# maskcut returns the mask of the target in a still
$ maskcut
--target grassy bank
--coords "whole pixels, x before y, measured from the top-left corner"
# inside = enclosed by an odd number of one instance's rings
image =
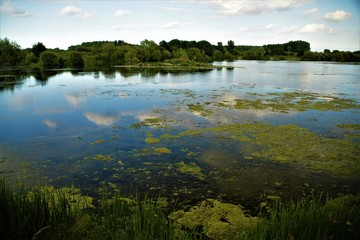
[[[196,206],[185,211],[183,210],[174,211],[168,216],[166,215],[172,209],[159,199],[155,201],[145,197],[141,200],[124,198],[117,193],[104,195],[94,204],[92,198],[81,195],[79,190],[74,188],[55,189],[52,187],[27,189],[23,187],[11,190],[4,181],[0,179],[0,239],[145,239],[358,239],[360,235],[360,196],[348,195],[333,199],[322,197],[308,197],[299,201],[282,204],[278,201],[271,207],[266,209],[257,217],[248,216],[240,206],[220,202],[216,200],[207,200]]]

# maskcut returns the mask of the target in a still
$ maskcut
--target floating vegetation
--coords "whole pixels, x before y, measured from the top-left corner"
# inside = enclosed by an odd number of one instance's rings
[[[234,239],[238,231],[242,229],[249,230],[253,228],[255,229],[258,221],[258,217],[253,217],[247,216],[241,206],[227,203],[223,203],[217,200],[212,199],[208,199],[200,203],[200,205],[192,208],[186,212],[182,210],[177,211],[170,214],[170,218],[174,221],[175,225],[180,234],[184,228],[194,231],[201,226],[204,235],[210,239],[217,240]]]
[[[151,144],[155,144],[160,142],[161,140],[158,138],[154,138],[151,132],[147,132],[147,138],[145,140],[146,143]]]
[[[97,140],[89,144],[92,144],[90,145],[100,144],[106,141],[103,139],[97,139]]]
[[[337,126],[340,128],[344,129],[353,130],[360,131],[360,124],[338,124]]]
[[[201,167],[196,164],[197,163],[192,162],[188,164],[187,164],[182,161],[183,162],[177,163],[178,168],[179,166],[179,171],[182,173],[188,173],[195,176],[196,177],[200,180],[205,180],[205,175],[202,173],[201,168]]]
[[[290,125],[275,126],[268,124],[262,124],[253,123],[249,124],[236,124],[212,128],[211,131],[221,135],[241,142],[250,143],[257,145],[259,149],[250,155],[253,157],[280,162],[288,162],[297,163],[316,170],[324,170],[340,174],[358,174],[360,171],[360,147],[355,143],[348,140],[327,138],[327,137],[317,135],[308,130],[308,129],[289,124]]]
[[[137,156],[141,156],[158,155],[166,154],[170,154],[173,152],[169,149],[164,147],[160,148],[156,148],[152,147],[154,148],[149,148],[136,151],[139,152],[134,155]]]
[[[205,108],[204,106],[199,103],[195,103],[197,104],[188,104],[188,106],[191,112],[193,112],[200,115],[201,116],[205,117],[209,116],[213,114],[213,111]]]
[[[102,161],[109,162],[113,160],[113,156],[111,155],[109,155],[97,154],[93,156],[92,159],[94,160],[98,160]]]
[[[169,93],[173,95],[182,95],[189,98],[195,98],[193,99],[197,98],[197,96],[195,92],[191,90],[187,89],[160,89],[161,93]]]
[[[325,96],[316,93],[304,92],[279,92],[274,93],[258,94],[248,94],[258,98],[256,99],[235,99],[234,102],[224,101],[216,104],[216,106],[221,107],[227,107],[237,109],[241,109],[270,110],[276,112],[303,111],[309,110],[328,111],[340,111],[344,109],[360,109],[360,104],[354,100],[325,95]]]
[[[64,199],[70,203],[70,207],[74,210],[76,209],[80,209],[95,208],[93,204],[92,205],[93,198],[88,196],[83,196],[80,191],[80,189],[73,187],[69,187],[61,188],[57,189],[52,186],[45,186],[47,187],[42,187],[38,189],[39,192],[45,196],[51,196],[54,202],[48,204],[55,204],[55,206],[61,204],[61,203]],[[27,193],[28,198],[32,199],[38,195],[34,192],[31,191]]]
[[[167,127],[167,125],[166,124],[171,122],[173,121],[166,119],[162,118],[150,117],[152,118],[147,118],[137,123],[131,124],[133,125],[129,126],[135,129],[139,129],[138,128],[149,126],[147,127]]]

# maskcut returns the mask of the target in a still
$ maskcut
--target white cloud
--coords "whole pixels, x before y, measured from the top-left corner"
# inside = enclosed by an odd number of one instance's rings
[[[115,12],[115,16],[119,17],[127,15],[131,13],[130,11],[122,9],[120,9]]]
[[[298,28],[298,26],[294,25],[292,25],[286,28],[283,28],[282,32],[285,33],[290,33],[295,32]]]
[[[184,27],[188,25],[189,25],[193,24],[189,22],[183,23],[178,22],[180,21],[174,21],[167,23],[161,26],[162,29],[171,29],[180,28]]]
[[[0,6],[0,13],[3,13],[10,16],[15,17],[26,17],[34,15],[30,13],[29,12],[19,8],[15,5],[9,1],[3,1],[1,5]]]
[[[93,12],[85,12],[83,9],[75,7],[76,6],[70,6],[69,4],[69,6],[62,8],[59,14],[61,16],[72,16],[75,18],[87,19],[94,16],[97,13]]]
[[[321,24],[308,24],[299,31],[302,33],[311,33],[322,32],[326,30],[327,29],[325,25]]]
[[[74,7],[75,6],[68,6],[61,9],[61,10],[59,14],[59,15],[63,16],[68,15],[77,15],[82,13],[83,11],[82,9]]]
[[[338,32],[331,28],[329,28],[323,24],[307,24],[298,32],[303,33],[313,33],[324,32],[330,34],[338,34],[336,33]]]
[[[162,10],[176,12],[188,12],[188,13],[192,11],[187,9],[182,8],[166,7],[158,6],[155,8],[158,8]]]
[[[266,30],[270,30],[276,27],[275,26],[274,24],[269,24],[265,27]]]
[[[326,20],[333,21],[340,21],[345,20],[351,17],[352,15],[349,13],[342,10],[336,10],[338,11],[326,13],[324,17]]]
[[[254,32],[266,30],[270,30],[275,28],[276,27],[275,25],[270,23],[271,24],[269,24],[265,26],[256,26],[251,28],[247,27],[241,27],[240,26],[239,31],[244,32]]]
[[[304,11],[303,15],[308,16],[316,15],[320,13],[320,10],[317,8],[314,8]]]
[[[153,29],[157,27],[156,25],[152,24],[127,24],[125,25],[117,25],[111,28],[114,30],[133,29],[136,30]]]
[[[267,12],[280,11],[287,11],[299,7],[305,3],[311,0],[283,0],[279,1],[269,0],[262,0],[254,1],[246,0],[242,1],[236,0],[211,0],[212,5],[219,9],[222,14],[227,15],[256,15]]]

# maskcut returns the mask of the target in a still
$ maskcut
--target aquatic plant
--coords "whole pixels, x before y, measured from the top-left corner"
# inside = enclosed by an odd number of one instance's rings
[[[147,132],[147,136],[145,140],[146,143],[151,144],[155,144],[160,142],[161,140],[158,138],[154,138],[151,132]]]
[[[177,227],[177,232],[182,234],[183,228],[191,230],[201,229],[203,234],[210,239],[219,240],[233,239],[237,232],[243,229],[250,231],[253,227],[254,229],[259,218],[247,216],[241,206],[221,202],[214,199],[207,199],[199,204],[199,205],[192,208],[188,211],[179,210],[170,214],[170,219],[172,219]]]
[[[0,179],[0,239],[35,239],[38,235],[46,233],[49,231],[57,231],[62,225],[67,226],[72,224],[80,212],[81,206],[86,207],[82,204],[76,204],[76,200],[80,200],[82,198],[79,196],[70,200],[69,194],[59,190],[51,189],[31,189],[31,191],[24,188],[17,188],[17,191],[13,191],[6,185],[5,181]]]
[[[358,207],[360,203],[360,196],[349,195],[343,196],[333,199],[327,198],[322,195],[318,197],[312,196],[306,197],[298,201],[291,201],[285,204],[280,201],[276,203],[274,208],[268,216],[261,218],[257,225],[257,227],[249,231],[241,231],[237,233],[236,239],[262,240],[269,239],[311,239],[315,240],[330,239],[342,239],[347,240],[358,239],[360,236],[360,208]]]
[[[248,94],[257,98],[253,99],[236,99],[232,102],[224,101],[214,104],[218,107],[227,107],[231,108],[238,109],[270,110],[276,112],[303,111],[309,110],[326,111],[340,111],[346,109],[360,109],[360,104],[354,100],[327,95],[321,95],[316,93],[306,92],[272,92],[264,94],[250,93]]]
[[[250,154],[245,159],[258,158],[280,162],[289,162],[299,164],[317,170],[324,170],[340,174],[356,174],[360,172],[360,147],[355,143],[351,141],[343,139],[337,139],[329,138],[315,134],[308,130],[291,124],[287,125],[274,126],[269,124],[253,123],[247,124],[237,124],[220,126],[209,129],[209,131],[214,132],[218,135],[242,142],[253,144],[259,148]]]
[[[139,152],[134,155],[137,156],[141,156],[158,155],[166,154],[170,154],[173,152],[169,149],[164,147],[158,148],[154,148],[154,147],[152,148],[143,149],[136,151]]]
[[[183,173],[188,173],[195,176],[196,177],[200,180],[204,180],[205,179],[205,175],[202,172],[201,167],[196,164],[197,163],[192,162],[188,164],[187,164],[182,161],[181,162],[176,164],[178,167],[180,172]]]
[[[202,116],[205,117],[209,116],[213,114],[213,111],[210,110],[205,108],[204,106],[199,103],[195,103],[197,104],[188,104],[188,107],[191,112],[197,113]]]

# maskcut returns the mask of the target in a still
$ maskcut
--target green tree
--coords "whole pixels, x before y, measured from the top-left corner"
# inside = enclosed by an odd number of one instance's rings
[[[142,41],[140,45],[142,46],[144,56],[144,61],[149,62],[153,62],[160,61],[162,58],[161,52],[159,46],[153,41],[145,39],[145,40]]]
[[[40,58],[40,64],[45,67],[58,67],[59,65],[59,59],[56,54],[53,53],[49,51],[44,51],[46,52],[41,53]]]
[[[213,59],[216,61],[223,61],[224,59],[224,54],[219,50],[214,50],[213,55]]]
[[[176,59],[183,61],[188,61],[189,59],[189,57],[186,51],[187,50],[185,50],[181,48],[177,49],[177,50],[173,52],[173,58]]]
[[[227,48],[228,52],[232,53],[233,49],[234,51],[235,45],[235,44],[233,40],[229,40],[227,44]]]
[[[203,62],[204,61],[204,57],[201,52],[198,48],[192,47],[194,48],[189,48],[187,51],[188,56],[190,60],[199,62]]]
[[[124,56],[125,65],[126,64],[137,64],[139,61],[138,53],[134,47],[128,47],[128,48]]]
[[[0,65],[11,66],[20,64],[22,60],[22,55],[20,46],[15,42],[11,41],[7,38],[3,38],[5,39],[0,39]]]
[[[70,56],[70,58],[71,66],[76,68],[80,68],[80,69],[84,67],[84,61],[81,54],[78,52],[72,52]]]
[[[43,43],[39,42],[35,44],[32,47],[32,51],[36,57],[39,57],[41,54],[42,53],[46,51],[47,49]]]

